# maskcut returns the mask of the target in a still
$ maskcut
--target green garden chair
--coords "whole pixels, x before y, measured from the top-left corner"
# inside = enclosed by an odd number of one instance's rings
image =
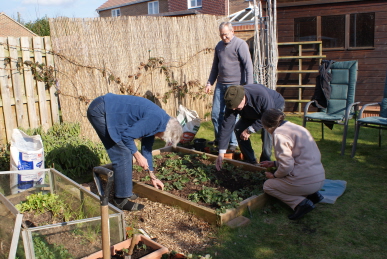
[[[336,62],[331,65],[329,71],[332,75],[332,79],[330,82],[331,91],[330,98],[327,103],[327,107],[318,111],[318,112],[308,114],[309,106],[317,101],[313,100],[307,103],[304,110],[303,126],[306,127],[306,122],[312,122],[321,123],[322,139],[324,139],[324,124],[331,128],[336,124],[344,126],[342,142],[341,155],[344,155],[346,144],[347,131],[349,119],[353,117],[357,120],[355,115],[359,102],[354,102],[357,78],[358,62],[357,60],[355,61],[350,61]]]
[[[384,92],[382,102],[365,104],[362,108],[359,113],[358,118],[356,125],[354,140],[352,150],[351,157],[354,157],[356,152],[357,144],[360,128],[363,127],[374,128],[379,129],[379,147],[381,147],[381,136],[382,130],[387,130],[387,74],[386,76],[386,80],[384,88]],[[363,112],[367,106],[376,106],[374,105],[379,105],[380,107],[380,111],[379,116],[375,116],[362,118],[362,116]]]

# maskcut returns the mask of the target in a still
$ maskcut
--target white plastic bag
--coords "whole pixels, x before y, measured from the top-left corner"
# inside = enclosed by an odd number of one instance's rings
[[[30,136],[26,134],[22,131],[18,129],[14,129],[12,133],[11,143],[10,150],[10,171],[27,170],[34,170],[34,172],[28,173],[16,174],[12,174],[10,181],[10,186],[12,194],[16,193],[21,192],[38,184],[44,183],[45,171],[35,171],[38,169],[44,169],[44,152],[43,143],[40,135]]]
[[[183,144],[191,142],[194,138],[200,127],[200,121],[201,121],[196,111],[190,110],[181,105],[179,105],[178,114],[177,119],[179,122],[183,127],[183,135],[181,140],[180,143],[184,143]]]

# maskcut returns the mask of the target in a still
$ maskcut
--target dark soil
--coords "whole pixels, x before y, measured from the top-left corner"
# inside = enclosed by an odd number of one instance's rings
[[[145,248],[141,246],[144,244],[140,241],[134,248],[133,250],[133,254],[131,255],[131,259],[138,259],[151,253],[155,250],[150,247],[146,246]],[[128,255],[121,250],[117,250],[115,255],[112,256],[111,259],[125,259],[125,256]],[[102,256],[101,258],[97,258],[99,259],[103,259]]]
[[[209,160],[201,154],[193,154],[189,155],[189,160],[187,160],[187,153],[178,153],[164,152],[161,159],[154,156],[153,162],[155,175],[167,186],[170,186],[166,191],[172,194],[183,198],[189,200],[188,195],[200,191],[203,185],[213,188],[223,193],[227,190],[231,192],[238,191],[238,196],[244,199],[262,193],[262,189],[263,183],[266,179],[260,171],[247,171],[227,163],[223,163],[223,168],[219,171],[216,170],[214,162]],[[210,179],[210,181],[199,183],[197,177],[187,173],[187,170],[180,167],[173,167],[173,174],[178,174],[182,176],[177,178],[179,179],[170,180],[163,175],[159,175],[163,168],[166,168],[169,160],[183,160],[183,165],[188,169],[203,170],[206,177]],[[133,167],[133,180],[141,181],[153,186],[150,180],[145,182],[144,178],[149,174],[137,167]],[[184,184],[184,188],[180,190],[176,188],[173,188],[174,183],[183,177],[187,177],[190,179]],[[215,204],[208,204],[201,200],[198,204],[214,209],[219,207]]]

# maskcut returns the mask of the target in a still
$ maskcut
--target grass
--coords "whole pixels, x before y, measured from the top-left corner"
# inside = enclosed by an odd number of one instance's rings
[[[383,132],[381,149],[378,145],[378,131],[374,129],[361,129],[356,156],[353,160],[350,156],[354,132],[354,125],[352,120],[348,134],[345,156],[340,155],[343,126],[336,125],[332,131],[325,127],[325,139],[321,140],[321,126],[317,123],[308,123],[307,127],[314,137],[322,154],[322,162],[326,171],[326,179],[343,180],[347,181],[347,187],[345,193],[333,204],[318,204],[314,210],[298,221],[291,221],[286,218],[292,211],[288,206],[273,198],[263,209],[259,209],[252,212],[251,222],[248,226],[235,229],[231,229],[225,226],[218,229],[216,243],[204,252],[210,253],[213,258],[231,259],[240,258],[284,258],[288,259],[295,258],[299,259],[304,258],[387,258],[387,190],[386,186],[387,182],[385,175],[387,171],[387,149],[386,132]],[[211,122],[203,122],[196,137],[213,140],[213,130]],[[261,148],[260,134],[253,134],[252,141],[256,156],[260,156]],[[302,117],[288,117],[289,121],[302,125]],[[203,254],[203,251],[197,253]]]

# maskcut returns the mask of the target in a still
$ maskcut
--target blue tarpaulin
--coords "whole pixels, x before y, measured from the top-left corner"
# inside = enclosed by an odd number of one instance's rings
[[[341,196],[344,192],[345,191],[347,182],[343,180],[332,180],[326,179],[322,188],[319,192],[324,196],[324,199],[320,202],[323,203],[334,204],[337,198]]]

